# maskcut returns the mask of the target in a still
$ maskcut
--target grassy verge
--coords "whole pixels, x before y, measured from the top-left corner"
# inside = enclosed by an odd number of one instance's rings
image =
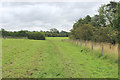
[[[113,53],[103,52],[103,56],[102,53],[101,49],[95,50],[96,49],[92,50],[90,47],[83,45],[79,45],[81,44],[76,43],[76,41],[71,41],[66,39],[66,40],[63,41],[69,42],[76,46],[79,46],[81,48],[81,52],[84,53],[85,53],[94,57],[97,58],[98,58],[109,61],[111,63],[118,63],[118,55],[115,54],[117,53]],[[88,54],[88,53],[89,53],[90,54]]]

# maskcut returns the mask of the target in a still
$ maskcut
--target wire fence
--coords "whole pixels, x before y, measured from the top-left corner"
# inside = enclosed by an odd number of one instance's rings
[[[65,39],[61,41],[68,41],[76,44],[77,45],[84,46],[92,49],[93,50],[97,50],[101,51],[102,56],[104,53],[114,54],[118,55],[118,44],[112,45],[114,44],[106,43],[101,43],[89,41],[85,41],[81,40],[82,41],[78,40],[75,40]]]

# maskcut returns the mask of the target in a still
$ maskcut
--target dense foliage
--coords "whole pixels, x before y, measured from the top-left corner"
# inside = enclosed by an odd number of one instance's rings
[[[45,34],[45,36],[50,37],[68,37],[68,35],[69,33],[65,31],[63,31],[59,32],[56,28],[52,28],[54,29],[50,29],[50,31],[46,31]]]
[[[3,29],[0,31],[2,31],[2,35],[3,37],[14,38],[18,38],[27,37],[28,39],[41,40],[45,40],[45,36],[43,32],[32,31],[32,32],[25,30],[17,31],[11,32],[13,31],[7,31]]]
[[[29,32],[28,35],[28,39],[41,40],[45,40],[45,35],[43,33],[39,32]]]
[[[29,39],[41,40],[45,40],[45,36],[48,37],[68,37],[68,32],[64,31],[59,32],[57,29],[53,28],[54,29],[50,29],[50,31],[26,31],[28,30],[15,31],[11,32],[13,31],[7,31],[3,29],[1,30],[2,32],[2,36],[5,37],[17,38],[26,37]]]
[[[118,30],[120,27],[120,14],[119,16],[120,12],[120,3],[118,2],[110,2],[110,3],[106,5],[103,5],[99,8],[98,13],[100,14],[96,15],[95,15],[92,17],[91,18],[88,14],[85,18],[81,18],[75,23],[74,23],[72,31],[71,29],[70,37],[71,39],[86,40],[91,40],[97,42],[108,42],[114,44],[117,42],[118,44],[119,40],[118,42],[118,35],[119,37],[118,32],[119,32]]]

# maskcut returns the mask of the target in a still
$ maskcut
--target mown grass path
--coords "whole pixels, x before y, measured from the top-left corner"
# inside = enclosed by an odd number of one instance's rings
[[[83,48],[83,47],[67,42],[64,42],[60,40],[66,38],[59,38],[55,37],[55,38],[50,37],[52,38],[47,38],[47,40],[41,40],[15,39],[11,39],[3,40],[2,47],[3,50],[2,57],[3,75],[2,75],[5,79],[6,77],[17,78],[23,77],[30,78],[71,78],[69,77],[78,78],[117,78],[118,76],[118,64],[116,63],[111,63],[107,60],[101,59],[94,56],[89,55],[89,50]]]

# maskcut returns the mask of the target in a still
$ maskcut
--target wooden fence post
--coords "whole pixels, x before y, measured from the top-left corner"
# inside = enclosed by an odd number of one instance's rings
[[[94,47],[94,43],[92,41],[92,51]]]
[[[103,55],[104,45],[102,43],[102,57]]]
[[[87,45],[87,41],[85,39],[85,47]]]
[[[118,44],[118,59],[119,61],[117,62],[120,62],[120,44]]]

